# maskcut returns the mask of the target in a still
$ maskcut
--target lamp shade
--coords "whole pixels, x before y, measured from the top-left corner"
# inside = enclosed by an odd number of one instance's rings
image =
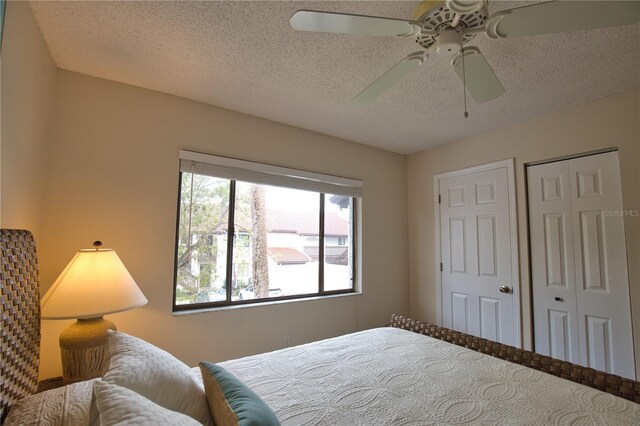
[[[108,249],[93,249],[91,250],[80,250],[71,261],[42,299],[42,319],[83,319],[99,317],[103,315],[115,313],[145,305],[147,300],[114,250]]]

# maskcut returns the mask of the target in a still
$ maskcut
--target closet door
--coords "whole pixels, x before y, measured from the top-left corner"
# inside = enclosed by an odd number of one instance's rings
[[[578,323],[572,233],[573,232],[569,165],[567,161],[560,161],[528,168],[529,211],[534,308],[534,331],[536,352],[558,359],[576,363],[580,363],[580,353],[578,343]]]
[[[534,316],[535,350],[540,353],[632,379],[636,378],[633,345],[629,289],[618,156],[617,151],[535,166],[528,167],[529,210]]]
[[[579,321],[578,326],[582,364],[598,370],[610,372],[626,377],[635,379],[635,371],[625,239],[618,153],[611,152],[603,154],[573,159],[569,163],[571,183],[571,200],[573,216],[574,253]]]

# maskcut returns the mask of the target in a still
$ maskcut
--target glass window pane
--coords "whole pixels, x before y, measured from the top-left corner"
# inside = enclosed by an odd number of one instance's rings
[[[233,270],[232,301],[319,293],[318,274],[319,203],[320,194],[312,192],[241,182],[236,182],[235,228]]]
[[[324,208],[325,212],[324,267],[324,291],[352,289],[353,285],[352,273],[353,269],[353,246],[352,242],[353,236],[353,226],[352,222],[353,212],[353,198],[347,196],[326,194]]]
[[[203,303],[226,300],[225,283],[226,271],[227,238],[230,180],[222,179],[189,173],[182,173],[180,201],[179,233],[178,237],[176,291],[176,304]]]

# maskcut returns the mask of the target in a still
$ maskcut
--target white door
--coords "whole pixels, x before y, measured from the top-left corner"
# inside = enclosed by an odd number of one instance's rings
[[[635,372],[626,253],[618,156],[617,151],[529,167],[528,174],[534,304],[535,344],[537,352],[634,379]]]
[[[504,166],[492,169],[439,178],[440,212],[441,303],[442,322],[445,327],[511,345],[519,345],[519,327],[516,319],[517,311],[515,304],[520,302],[513,291],[515,281],[512,260],[512,229],[510,203],[516,202],[510,198],[509,175],[513,169]]]
[[[573,244],[573,219],[571,206],[569,169],[566,160],[527,168],[532,274],[534,301],[534,331],[536,352],[558,359],[577,363],[581,362],[578,341],[578,323]]]

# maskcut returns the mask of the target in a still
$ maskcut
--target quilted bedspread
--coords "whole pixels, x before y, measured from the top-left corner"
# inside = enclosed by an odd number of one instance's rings
[[[640,424],[640,405],[575,383],[426,336],[395,328],[379,328],[273,352],[225,362],[220,364],[238,376],[270,406],[284,425],[423,425],[449,423],[462,424],[515,424],[534,425],[557,424]]]

